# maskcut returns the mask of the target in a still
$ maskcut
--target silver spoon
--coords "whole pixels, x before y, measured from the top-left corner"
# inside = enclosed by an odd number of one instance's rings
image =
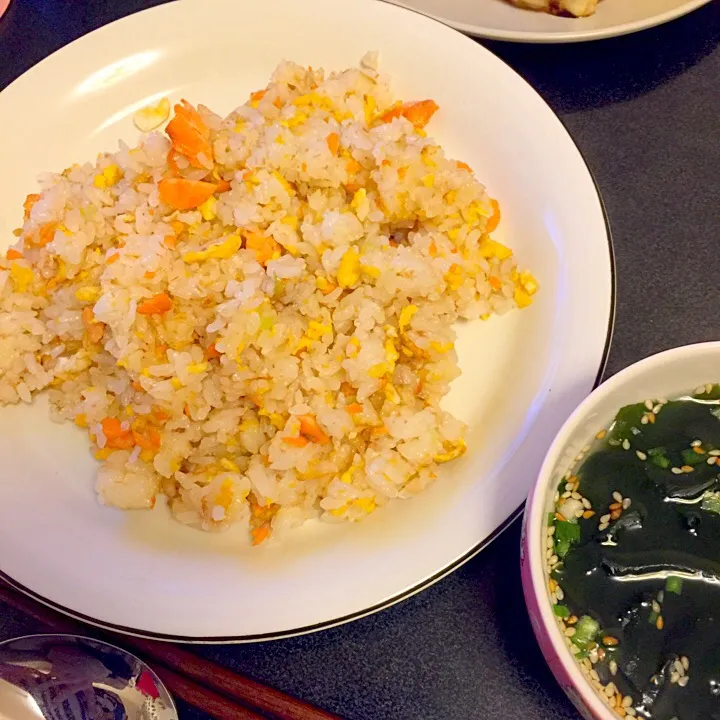
[[[141,660],[122,649],[104,642],[73,635],[46,634],[21,637],[0,643],[0,720],[179,720],[175,704],[158,676]]]

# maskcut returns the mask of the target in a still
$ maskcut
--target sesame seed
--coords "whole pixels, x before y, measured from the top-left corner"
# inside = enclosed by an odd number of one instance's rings
[[[575,517],[578,519],[582,518],[584,514],[584,510],[580,509],[575,512]]]
[[[548,549],[546,553],[546,559],[550,559],[553,553],[552,554],[552,549]]]
[[[713,456],[718,457],[720,456],[720,450],[711,450],[710,452],[709,450],[709,455]]]
[[[599,531],[603,531],[607,529],[609,525],[609,523],[605,522],[607,523],[601,523],[599,526]]]
[[[613,682],[609,682],[605,687],[604,691],[606,696],[609,697],[613,697],[615,694],[616,688]]]
[[[576,492],[572,492],[571,495],[572,498],[579,501],[581,500],[581,496],[580,494]]]
[[[668,404],[668,400],[665,398],[661,398],[657,401],[660,405],[664,405]]]
[[[644,404],[645,406],[648,410],[652,410],[654,405],[654,403],[650,399],[646,400]]]
[[[678,685],[681,687],[686,687],[689,682],[689,676],[685,676],[681,677],[678,681]]]
[[[718,459],[716,456],[711,456],[707,458],[706,463],[709,465],[713,465],[717,463]]]
[[[546,547],[550,549],[553,548],[554,544],[554,541],[551,536],[546,539]]]
[[[554,535],[556,529],[554,525],[547,528],[547,535],[550,537]]]
[[[568,627],[564,632],[565,636],[569,638],[573,637],[576,633],[577,631],[575,627]]]
[[[706,392],[705,387],[704,385],[698,387],[694,390],[694,394],[697,395],[703,394]]]
[[[569,482],[565,484],[565,490],[568,491],[572,491],[574,486],[575,485],[571,482]]]
[[[631,506],[632,502],[630,498],[625,498],[623,499],[622,508],[626,510]]]
[[[566,642],[570,643],[570,649],[573,655],[575,655],[579,653],[580,652],[580,648],[576,645],[571,643],[570,639],[566,638]]]
[[[651,413],[647,416],[650,424],[654,424],[656,419],[656,415],[652,413]]]
[[[600,517],[600,523],[603,524],[609,523],[610,519],[610,514],[606,514]]]
[[[673,684],[677,684],[679,679],[680,679],[680,675],[676,672],[671,672],[670,677],[670,683]]]
[[[687,656],[683,656],[679,659],[683,667],[686,671],[689,669],[690,662],[688,657]]]
[[[618,491],[614,491],[612,495],[613,499],[617,502],[622,503],[623,499],[623,497]]]
[[[559,585],[555,591],[556,596],[559,601],[562,601],[564,598],[564,592],[560,586]]]
[[[578,619],[576,615],[571,615],[567,620],[567,624],[570,625],[575,625],[578,621]]]
[[[591,501],[586,498],[582,497],[581,501],[583,505],[586,509],[590,509],[592,506]]]
[[[617,674],[618,668],[617,662],[615,660],[611,660],[609,664],[609,670],[611,674],[611,675],[615,676]]]
[[[643,452],[639,450],[637,450],[636,453],[637,457],[641,460],[643,461],[647,459],[647,455]]]
[[[709,394],[712,392],[713,388],[713,384],[709,383],[705,385],[705,391],[708,395]]]
[[[657,597],[657,601],[660,603],[663,603],[664,601],[665,594],[664,590],[660,590],[658,593]]]
[[[657,415],[661,410],[662,409],[662,405],[658,404],[653,409],[653,413]]]
[[[591,670],[590,675],[590,676],[595,682],[599,681],[599,676],[596,670]]]
[[[571,497],[571,492],[569,491],[565,491],[561,496],[561,498],[566,499]]]
[[[662,630],[664,626],[664,622],[663,617],[662,615],[659,615],[656,622],[656,627],[658,630]]]
[[[661,612],[661,608],[660,605],[657,601],[653,600],[652,603],[652,611],[659,614]]]
[[[683,474],[683,470],[678,467],[672,467],[671,470],[672,473],[677,475],[682,474]]]
[[[551,567],[557,564],[559,559],[557,555],[551,555],[553,556],[549,559],[549,563]]]
[[[622,509],[622,503],[620,502],[615,502],[609,505],[609,509],[612,511]]]
[[[593,517],[596,513],[591,510],[587,510],[581,514],[584,519],[589,519]]]
[[[702,445],[702,441],[699,439],[697,439],[691,442],[691,447],[699,447]]]
[[[596,439],[600,440],[604,438],[606,436],[607,432],[606,430],[600,430],[596,435]]]
[[[693,472],[694,468],[692,466],[688,465],[683,465],[682,467],[681,465],[681,469],[684,473],[688,473]]]
[[[633,707],[628,706],[626,709],[626,713],[628,716],[635,717],[637,712]]]
[[[605,646],[610,647],[616,646],[619,645],[619,642],[615,637],[607,635],[607,636],[603,637],[602,642]]]
[[[624,708],[628,708],[632,703],[632,697],[628,695],[623,698],[622,705]]]
[[[648,415],[644,413],[640,420],[641,424],[645,425],[648,424]]]
[[[624,439],[622,443],[622,446],[624,450],[629,450],[630,448],[630,443],[628,439]]]

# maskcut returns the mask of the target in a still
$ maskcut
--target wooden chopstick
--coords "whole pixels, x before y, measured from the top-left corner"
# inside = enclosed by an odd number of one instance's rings
[[[58,613],[5,583],[0,581],[0,599],[57,632],[77,634],[93,634],[132,651],[143,659],[148,661],[173,695],[206,712],[218,720],[261,720],[269,715],[276,720],[340,720],[338,717],[311,705],[173,645],[125,635],[113,634],[88,626]]]

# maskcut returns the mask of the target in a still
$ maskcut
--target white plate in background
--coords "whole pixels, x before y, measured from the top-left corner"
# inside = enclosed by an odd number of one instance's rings
[[[401,98],[434,98],[442,108],[428,129],[452,156],[467,161],[501,204],[504,217],[498,237],[513,245],[521,264],[533,270],[542,286],[534,306],[523,312],[461,326],[458,347],[463,375],[455,384],[445,406],[470,423],[468,455],[444,467],[438,482],[416,499],[394,504],[357,525],[308,524],[289,537],[251,549],[239,542],[238,533],[204,534],[172,521],[160,502],[153,512],[124,513],[98,505],[93,488],[95,468],[84,433],[73,426],[51,424],[42,398],[32,406],[0,408],[0,570],[5,577],[55,608],[120,631],[184,641],[245,641],[280,637],[325,627],[370,613],[422,589],[469,558],[505,527],[525,499],[550,441],[569,413],[592,388],[603,364],[612,322],[613,295],[612,254],[600,199],[582,156],[556,116],[526,82],[476,42],[425,16],[374,0],[185,0],[138,13],[85,36],[41,62],[0,94],[0,234],[6,244],[21,216],[22,200],[41,171],[62,168],[138,137],[131,119],[134,110],[164,95],[201,102],[225,114],[266,83],[277,62],[285,58],[336,70],[355,64],[368,49],[380,50],[381,64]],[[213,33],[197,31],[219,17]]]
[[[652,27],[678,18],[706,4],[711,0],[601,0],[594,15],[586,18],[560,17],[515,7],[506,0],[387,0],[439,19],[462,32],[485,38],[518,42],[537,43],[558,43],[579,42],[623,35]]]

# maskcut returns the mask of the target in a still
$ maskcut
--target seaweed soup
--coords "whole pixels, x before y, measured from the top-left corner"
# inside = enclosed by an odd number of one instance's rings
[[[567,643],[586,675],[618,716],[672,720],[720,720],[720,385],[707,385],[691,394],[674,400],[651,400],[622,408],[609,428],[599,433],[589,450],[562,480],[547,531],[548,584],[556,616]]]

